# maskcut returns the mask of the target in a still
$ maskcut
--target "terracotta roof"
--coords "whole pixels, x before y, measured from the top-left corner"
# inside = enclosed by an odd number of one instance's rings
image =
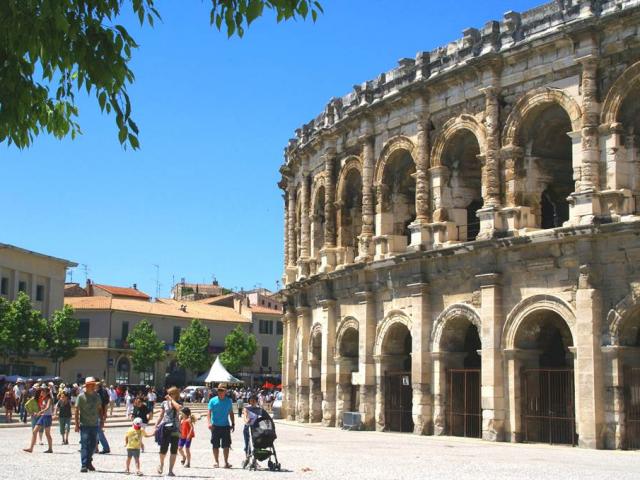
[[[279,310],[258,305],[250,306],[250,310],[254,313],[268,314],[272,314],[282,316],[284,313],[280,310]]]
[[[145,293],[133,288],[112,286],[108,285],[98,284],[93,284],[93,288],[99,288],[113,295],[119,296],[123,296],[147,299],[150,299],[151,297]]]
[[[226,307],[205,305],[194,302],[177,301],[169,299],[160,299],[155,302],[143,302],[138,300],[93,296],[95,297],[75,297],[65,298],[65,303],[71,306],[76,310],[107,310],[122,311],[149,315],[190,319],[196,318],[202,320],[241,323],[248,323],[252,321],[239,314],[232,308]],[[180,309],[180,305],[186,305],[186,312]]]

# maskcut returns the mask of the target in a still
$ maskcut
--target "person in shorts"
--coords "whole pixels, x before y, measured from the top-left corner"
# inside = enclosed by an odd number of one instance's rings
[[[134,459],[136,467],[136,474],[140,476],[142,475],[140,464],[140,453],[143,443],[142,439],[143,437],[142,422],[140,418],[135,418],[133,421],[132,426],[127,432],[125,436],[125,446],[127,450],[126,473],[130,473],[130,469],[131,459]]]
[[[212,398],[209,402],[208,407],[210,423],[209,428],[211,431],[211,441],[213,449],[214,461],[214,468],[219,468],[219,449],[222,447],[225,464],[225,468],[232,468],[228,461],[229,450],[231,446],[231,433],[235,428],[235,417],[233,413],[233,404],[230,398],[226,396],[227,390],[226,385],[221,383],[217,388],[217,396]]]
[[[163,472],[166,455],[169,451],[169,463],[168,476],[175,476],[173,470],[176,460],[180,433],[179,429],[180,425],[179,414],[183,407],[178,403],[180,391],[177,387],[172,387],[167,390],[164,403],[162,401],[160,417],[155,429],[161,429],[160,458],[160,463],[157,471],[160,476]]]
[[[195,436],[195,426],[194,424],[196,420],[188,407],[184,407],[180,413],[180,437],[178,445],[178,451],[182,458],[180,463],[186,467],[184,468],[189,468],[191,457],[190,448],[192,440]]]
[[[56,406],[56,410],[59,423],[59,428],[62,439],[62,445],[68,445],[68,440],[70,431],[72,412],[72,406],[68,395],[66,392],[62,392]]]

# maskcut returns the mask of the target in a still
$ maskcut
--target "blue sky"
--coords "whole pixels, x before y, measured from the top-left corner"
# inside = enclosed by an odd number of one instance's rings
[[[141,131],[141,151],[124,151],[119,145],[113,117],[102,115],[93,99],[80,98],[82,136],[74,141],[40,137],[32,148],[21,152],[11,146],[0,149],[2,167],[0,241],[85,264],[90,278],[97,282],[124,286],[133,284],[155,296],[157,264],[160,270],[161,296],[167,296],[173,279],[209,283],[213,275],[228,288],[252,288],[255,284],[274,289],[282,272],[283,202],[277,185],[283,149],[296,128],[319,114],[330,97],[345,95],[356,85],[394,67],[398,59],[445,44],[460,37],[465,27],[481,28],[489,19],[500,20],[506,10],[522,11],[542,3],[529,0],[498,1],[366,0],[322,0],[325,11],[316,24],[297,22],[277,25],[269,13],[248,28],[243,39],[230,39],[208,25],[210,1],[158,1],[163,20],[153,28],[139,28],[128,14],[122,20],[141,46],[131,62],[137,80],[130,89],[134,117]],[[85,274],[81,266],[73,271],[73,280],[84,282]]]

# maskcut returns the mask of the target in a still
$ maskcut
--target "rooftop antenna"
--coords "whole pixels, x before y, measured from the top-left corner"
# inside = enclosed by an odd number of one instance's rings
[[[84,277],[85,283],[86,284],[88,277],[89,269],[87,264],[81,264],[82,269],[84,273]]]
[[[153,264],[156,270],[156,298],[157,300],[160,296],[160,290],[159,271],[159,265],[157,264]]]

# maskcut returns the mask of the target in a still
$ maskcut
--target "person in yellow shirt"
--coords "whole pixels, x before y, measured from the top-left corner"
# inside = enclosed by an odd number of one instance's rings
[[[142,472],[140,466],[140,453],[143,443],[142,418],[135,418],[130,429],[127,432],[125,436],[125,445],[127,450],[126,473],[130,473],[130,465],[132,457],[135,461],[137,475],[141,476]]]

